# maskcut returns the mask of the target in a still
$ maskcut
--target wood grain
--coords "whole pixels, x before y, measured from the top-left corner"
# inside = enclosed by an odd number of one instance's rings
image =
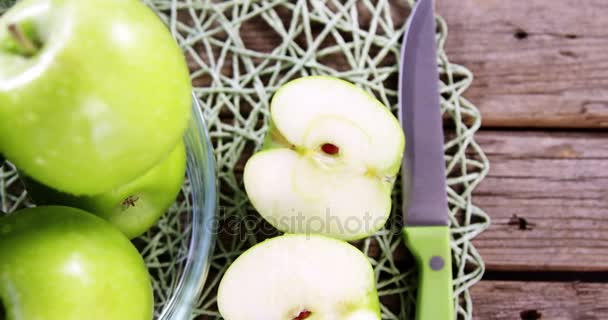
[[[481,109],[484,118],[483,125],[489,127],[608,128],[608,60],[605,55],[608,45],[608,0],[563,0],[559,1],[537,0],[463,0],[459,1],[437,0],[438,13],[446,19],[449,29],[446,49],[451,61],[464,65],[474,71],[475,79],[472,86],[465,95]]]
[[[491,160],[491,169],[489,175],[477,188],[474,198],[475,203],[487,211],[492,218],[492,226],[474,241],[490,270],[549,271],[608,271],[608,133],[570,133],[485,131],[478,134],[477,139]]]
[[[514,320],[518,319],[531,320],[601,320],[608,319],[608,284],[540,282],[513,282],[483,281],[472,288],[471,292],[474,302],[474,319],[485,320]]]

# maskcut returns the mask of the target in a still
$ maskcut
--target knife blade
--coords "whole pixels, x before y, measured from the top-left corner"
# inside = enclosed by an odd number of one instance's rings
[[[446,187],[443,129],[439,99],[437,54],[435,34],[435,18],[433,0],[418,0],[408,20],[402,46],[399,82],[399,117],[407,141],[402,168],[403,190],[403,206],[404,222],[403,235],[406,245],[415,257],[419,273],[419,282],[416,312],[416,320],[453,320],[454,315],[449,223]]]

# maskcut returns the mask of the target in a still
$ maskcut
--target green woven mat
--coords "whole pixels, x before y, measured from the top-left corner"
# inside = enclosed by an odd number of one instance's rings
[[[332,75],[355,83],[375,96],[392,110],[396,111],[398,62],[405,21],[413,1],[361,0],[286,0],[264,1],[144,0],[168,25],[188,57],[196,94],[200,98],[215,149],[220,189],[220,232],[206,285],[194,313],[202,319],[219,319],[215,295],[221,276],[228,266],[240,253],[260,240],[279,234],[257,215],[246,198],[241,179],[244,161],[261,144],[267,129],[269,102],[276,89],[289,80],[306,75]],[[480,127],[480,112],[462,96],[474,77],[465,67],[450,63],[443,48],[447,33],[446,23],[438,17],[438,61],[441,72],[441,105],[448,121],[445,144],[451,223],[455,295],[458,319],[471,319],[473,310],[469,288],[480,280],[484,270],[483,261],[470,241],[489,226],[489,217],[472,203],[472,192],[489,170],[488,160],[474,139],[474,134]],[[412,259],[402,244],[399,191],[401,186],[396,184],[392,217],[384,229],[365,240],[354,243],[369,256],[375,270],[378,290],[381,297],[383,319],[413,319],[416,287],[416,273]],[[146,261],[154,277],[157,302],[160,307],[175,286],[183,261],[188,234],[179,231],[188,228],[179,217],[189,211],[187,182],[183,189],[184,196],[159,223],[159,227],[140,239]],[[14,186],[19,182],[11,164],[0,168],[0,208],[6,212],[29,205],[26,194]],[[0,13],[9,1],[0,0]]]

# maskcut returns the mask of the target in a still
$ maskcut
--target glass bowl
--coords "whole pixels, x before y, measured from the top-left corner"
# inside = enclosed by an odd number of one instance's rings
[[[206,279],[209,266],[209,261],[214,247],[215,235],[217,200],[215,163],[212,146],[198,100],[193,95],[192,112],[192,117],[184,138],[187,151],[187,177],[182,190],[182,194],[175,206],[186,208],[186,210],[176,210],[177,216],[171,216],[172,212],[167,213],[164,218],[159,221],[156,228],[148,231],[147,237],[158,238],[159,232],[163,230],[163,223],[174,221],[179,219],[185,222],[182,226],[183,230],[177,229],[178,233],[172,238],[171,233],[166,233],[164,239],[161,243],[167,252],[170,245],[188,249],[178,252],[177,258],[165,255],[167,265],[175,268],[168,271],[175,280],[173,285],[163,284],[157,273],[156,275],[146,254],[142,251],[152,275],[155,288],[155,319],[162,320],[186,320],[190,318]],[[159,299],[158,294],[166,296],[166,299]]]
[[[197,99],[193,95],[192,110],[192,117],[184,137],[187,153],[187,168],[186,177],[180,194],[166,214],[161,217],[155,226],[133,241],[145,261],[151,276],[155,299],[154,312],[154,320],[189,320],[207,277],[210,258],[214,247],[217,203],[216,176],[213,152],[205,122]],[[0,217],[5,212],[9,213],[25,207],[36,206],[30,201],[18,176],[18,170],[9,162],[0,165]]]

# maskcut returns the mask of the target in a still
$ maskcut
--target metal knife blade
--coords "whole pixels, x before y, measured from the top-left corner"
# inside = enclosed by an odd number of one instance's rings
[[[435,19],[432,0],[418,0],[408,22],[407,29],[402,50],[399,90],[400,90],[399,117],[406,136],[406,148],[402,170],[404,186],[404,203],[403,208],[405,224],[402,233],[405,244],[415,258],[419,274],[416,313],[416,320],[455,320],[449,224],[445,175],[444,144],[438,85],[439,81],[435,34]]]
[[[444,149],[444,139],[438,87],[439,80],[435,31],[435,19],[432,0],[419,0],[409,18],[401,53],[401,66],[399,81],[399,118],[404,129],[406,140],[406,148],[402,168],[404,195],[403,213],[406,226],[448,226],[448,210],[446,188]]]

